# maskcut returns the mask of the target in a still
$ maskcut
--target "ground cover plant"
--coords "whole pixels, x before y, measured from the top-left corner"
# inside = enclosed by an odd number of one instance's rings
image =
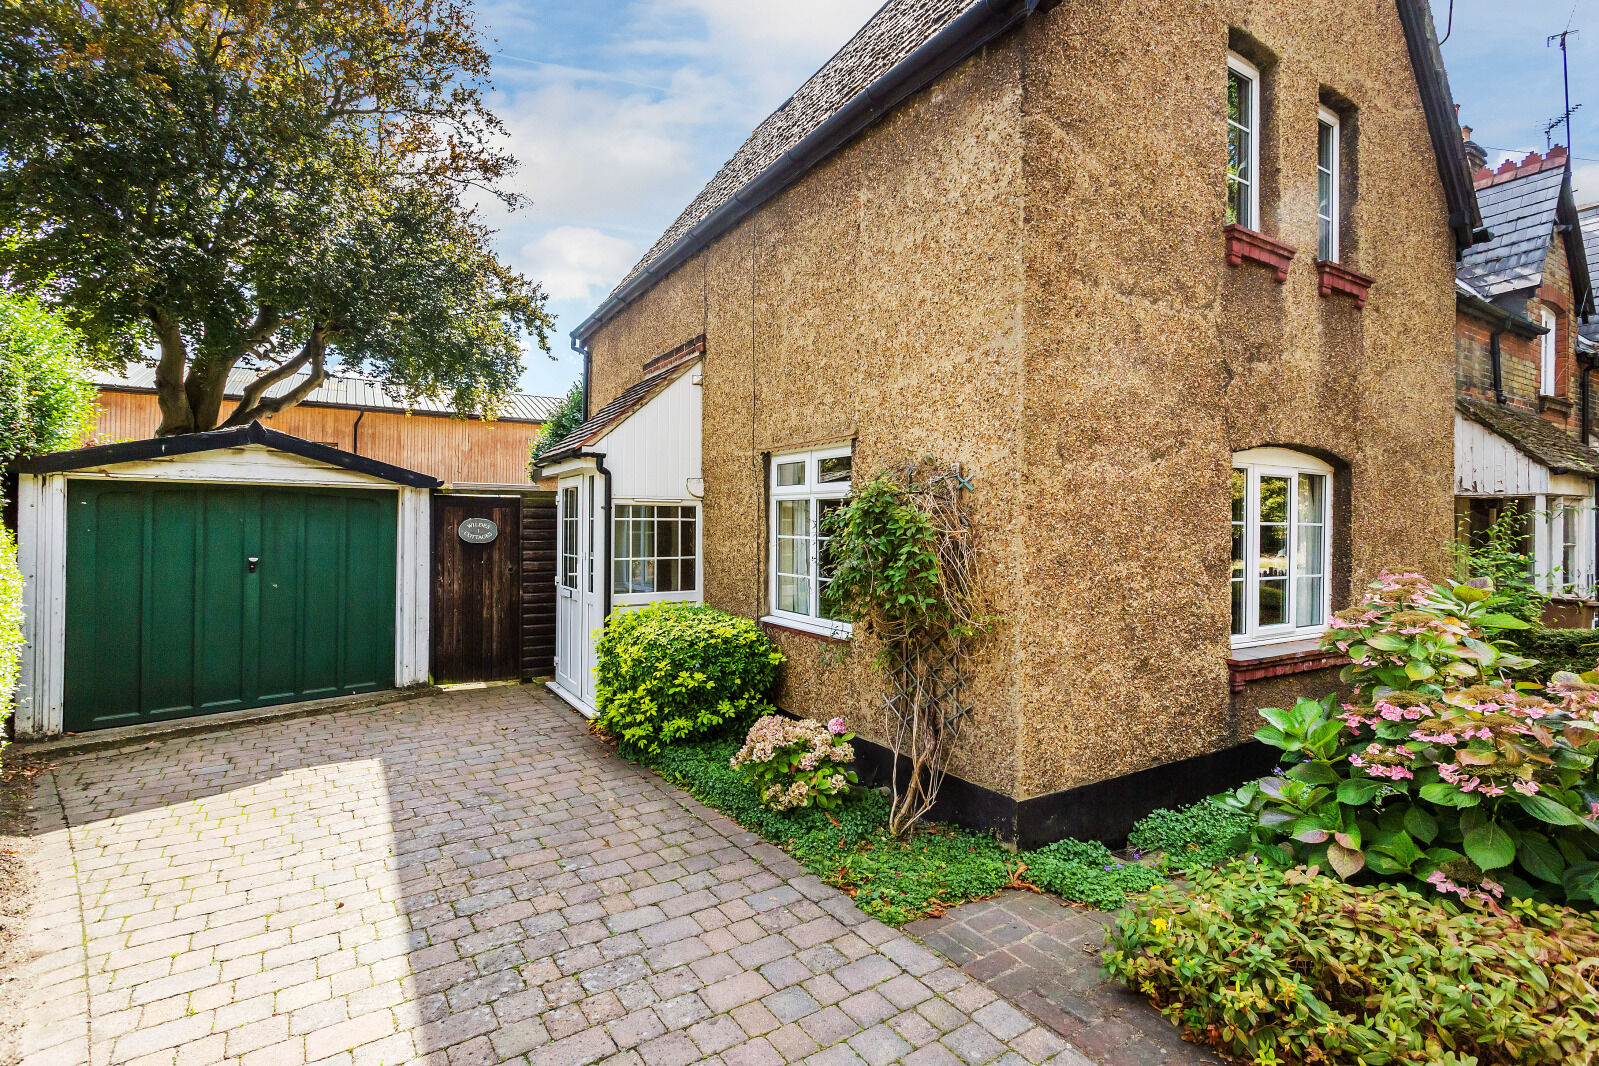
[[[596,723],[632,752],[651,753],[677,741],[716,734],[735,725],[746,725],[772,709],[768,699],[782,655],[753,621],[705,606],[664,602],[610,616],[596,643]]]
[[[1599,949],[1599,929],[1587,914],[1532,901],[1470,908],[1395,886],[1359,886],[1305,870],[1236,863],[1219,870],[1198,872],[1189,885],[1156,886],[1116,919],[1104,956],[1107,972],[1144,994],[1199,1041],[1255,1064],[1302,1063],[1354,1066],[1406,1063],[1451,1066],[1590,1064],[1599,1059],[1599,997],[1590,980]]]
[[[1147,842],[1152,851],[1170,847],[1169,856],[1142,862],[1120,858],[1098,842],[1062,841],[1034,851],[1010,852],[990,834],[972,832],[928,821],[900,837],[889,831],[889,798],[880,790],[856,787],[830,810],[814,806],[775,811],[762,803],[759,792],[731,762],[742,746],[734,736],[662,746],[657,752],[635,754],[639,761],[764,838],[784,847],[813,874],[849,892],[866,912],[892,925],[939,914],[957,903],[989,896],[1007,887],[1038,888],[1069,900],[1107,909],[1120,906],[1129,897],[1193,868],[1199,857],[1232,856],[1245,837],[1238,832],[1241,816],[1210,801],[1177,811],[1156,811],[1137,825],[1131,840]],[[1190,832],[1194,848],[1154,842],[1174,842]]]
[[[1278,866],[1314,865],[1339,877],[1399,881],[1419,890],[1477,899],[1526,898],[1590,905],[1599,899],[1599,724],[1599,686],[1569,674],[1558,675],[1544,694],[1520,690],[1504,682],[1501,673],[1527,665],[1496,639],[1503,631],[1527,628],[1518,618],[1498,613],[1492,590],[1467,587],[1441,588],[1416,575],[1387,575],[1373,586],[1364,603],[1335,619],[1325,642],[1351,656],[1343,678],[1353,686],[1350,698],[1301,699],[1293,709],[1265,709],[1257,739],[1282,750],[1286,770],[1240,788],[1233,801],[1254,815],[1255,854]]]

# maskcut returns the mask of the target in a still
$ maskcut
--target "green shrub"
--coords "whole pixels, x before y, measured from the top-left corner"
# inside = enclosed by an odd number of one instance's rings
[[[19,456],[34,455],[73,448],[89,429],[95,409],[96,390],[88,379],[83,340],[61,317],[30,298],[0,292],[0,468]]]
[[[782,655],[753,621],[704,606],[679,603],[656,603],[640,609],[612,614],[596,643],[596,724],[630,750],[655,753],[663,745],[694,737],[705,737],[750,720],[771,709],[768,699]]]
[[[537,479],[539,460],[542,455],[579,428],[583,422],[584,383],[581,378],[574,382],[530,445],[528,472],[530,478]]]
[[[1492,524],[1474,535],[1463,523],[1452,546],[1458,572],[1466,579],[1485,580],[1491,584],[1500,600],[1499,609],[1528,623],[1537,623],[1550,598],[1539,589],[1533,574],[1531,523],[1543,519],[1544,514],[1524,514],[1512,502]]]
[[[1235,864],[1221,870],[1198,873],[1190,886],[1158,886],[1116,919],[1104,957],[1107,972],[1150,998],[1197,1039],[1258,1064],[1313,1062],[1337,1066],[1376,1066],[1384,1063],[1549,1066],[1594,1062],[1598,1054],[1599,999],[1588,973],[1599,952],[1599,929],[1589,915],[1523,900],[1500,912],[1464,909],[1393,887],[1360,887],[1308,872]]]
[[[769,715],[760,719],[749,731],[744,744],[730,761],[730,767],[740,770],[755,788],[763,805],[775,810],[789,810],[799,807],[835,808],[858,780],[856,772],[848,767],[856,757],[850,741],[855,735],[846,733],[841,717],[825,724],[806,719],[793,720],[782,715]]]
[[[1515,672],[1515,678],[1545,683],[1557,672],[1570,672],[1580,674],[1594,670],[1599,662],[1599,632],[1591,629],[1550,629],[1539,627],[1516,633],[1510,638],[1520,655],[1536,662]]]
[[[0,745],[3,745],[3,727],[12,710],[19,662],[22,649],[22,604],[23,582],[17,566],[15,545],[8,530],[0,524]]]

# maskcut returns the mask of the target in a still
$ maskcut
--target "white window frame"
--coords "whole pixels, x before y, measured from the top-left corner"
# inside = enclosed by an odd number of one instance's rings
[[[1329,248],[1322,260],[1335,263],[1340,261],[1340,228],[1341,222],[1340,199],[1341,124],[1338,114],[1323,106],[1318,108],[1317,149],[1318,158],[1317,162],[1318,182],[1317,194],[1318,240],[1318,254],[1320,250],[1320,223],[1325,220],[1329,226]],[[1320,211],[1320,199],[1319,178],[1324,169],[1329,174],[1329,215],[1323,216]],[[1324,168],[1320,157],[1321,127],[1328,127],[1331,132],[1330,143],[1331,159],[1328,167]]]
[[[1247,195],[1240,201],[1240,217],[1235,221],[1246,229],[1259,230],[1259,159],[1261,79],[1259,69],[1236,53],[1229,51],[1227,55],[1227,69],[1241,76],[1251,84],[1245,117],[1248,126],[1244,128],[1247,135],[1246,163],[1248,170]],[[1233,123],[1224,93],[1224,109],[1229,138]],[[1231,190],[1224,188],[1225,198],[1230,199]],[[1234,179],[1229,175],[1224,180],[1230,183]]]
[[[618,500],[613,503],[608,534],[611,538],[610,571],[605,577],[610,583],[613,607],[638,606],[655,602],[699,602],[702,596],[703,578],[703,545],[704,541],[703,514],[698,502],[693,500],[669,501],[657,500]],[[695,567],[695,581],[692,589],[669,592],[623,593],[615,585],[615,566],[617,560],[616,527],[623,507],[661,507],[690,508],[694,513],[695,541],[693,555]],[[669,558],[687,558],[680,555]]]
[[[1546,306],[1540,309],[1540,322],[1548,331],[1540,337],[1540,395],[1549,396],[1557,396],[1558,342],[1558,320],[1553,310]]]
[[[1299,576],[1294,565],[1299,550],[1298,477],[1306,474],[1325,477],[1321,570],[1328,617],[1331,611],[1334,471],[1330,465],[1312,456],[1282,448],[1259,448],[1233,454],[1232,469],[1246,472],[1246,489],[1244,509],[1244,632],[1230,635],[1231,646],[1236,649],[1299,641],[1319,636],[1327,629],[1327,620],[1304,626],[1296,625]],[[1286,476],[1293,479],[1288,493],[1287,598],[1284,624],[1259,626],[1259,483],[1261,477]],[[1227,593],[1231,603],[1232,584],[1230,575]]]
[[[850,443],[811,450],[772,453],[768,463],[768,613],[762,620],[830,637],[848,639],[853,630],[849,623],[824,618],[820,614],[819,554],[816,547],[821,501],[844,499],[850,491],[852,481],[820,484],[817,477],[820,461],[831,458],[852,456],[853,450]],[[810,500],[808,511],[810,554],[810,595],[811,615],[778,609],[778,505],[781,500]],[[804,461],[805,476],[803,485],[783,486],[777,485],[777,469],[780,464]]]

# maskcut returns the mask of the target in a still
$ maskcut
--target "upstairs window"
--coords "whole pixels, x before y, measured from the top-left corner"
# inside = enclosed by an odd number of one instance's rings
[[[1331,262],[1339,262],[1339,195],[1340,121],[1335,113],[1324,107],[1319,110],[1317,171],[1318,187],[1318,259]]]
[[[768,518],[770,531],[771,607],[773,620],[833,635],[847,635],[850,626],[828,616],[822,602],[830,574],[824,519],[843,505],[851,485],[852,457],[849,446],[778,455],[771,457],[771,505]]]
[[[1316,458],[1283,449],[1261,448],[1235,454],[1232,475],[1232,570],[1231,581],[1232,645],[1239,647],[1303,639],[1323,632],[1329,617],[1329,581],[1331,550],[1330,493],[1332,468]]]
[[[1540,394],[1548,396],[1557,395],[1557,321],[1555,313],[1545,306],[1540,312],[1541,323],[1547,331],[1540,339]]]
[[[1227,222],[1258,230],[1258,202],[1259,70],[1235,53],[1229,53],[1227,58],[1228,74],[1228,133]]]

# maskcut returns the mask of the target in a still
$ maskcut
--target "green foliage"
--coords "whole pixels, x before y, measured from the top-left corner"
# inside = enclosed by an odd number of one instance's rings
[[[1004,850],[992,836],[935,824],[921,826],[898,838],[885,829],[872,840],[854,849],[832,854],[831,880],[851,894],[866,913],[889,924],[899,925],[967,900],[990,896],[1008,885],[1021,862]],[[827,856],[814,857],[824,871],[829,865]]]
[[[0,467],[19,457],[73,448],[90,430],[95,409],[96,389],[89,381],[82,338],[62,318],[41,306],[35,299],[0,292]]]
[[[1393,887],[1360,887],[1310,873],[1236,864],[1219,871],[1198,873],[1190,886],[1158,886],[1116,919],[1104,957],[1107,972],[1148,997],[1196,1039],[1253,1064],[1314,1062],[1337,1066],[1377,1066],[1384,1063],[1547,1066],[1594,1062],[1599,1053],[1599,999],[1588,973],[1599,950],[1599,929],[1587,914],[1521,901],[1502,911],[1464,909]]]
[[[23,611],[22,607],[23,581],[17,565],[16,547],[9,530],[0,524],[0,747],[4,744],[4,724],[11,714],[19,664],[23,645],[22,632]]]
[[[1521,667],[1526,663],[1498,642],[1506,631],[1526,631],[1530,624],[1499,609],[1504,600],[1491,589],[1469,585],[1435,586],[1420,574],[1384,574],[1370,585],[1363,604],[1337,613],[1323,643],[1349,656],[1352,662],[1341,670],[1342,680],[1362,689],[1411,689],[1439,696],[1449,687],[1496,680],[1499,670]]]
[[[580,379],[573,383],[548,421],[541,426],[539,433],[530,446],[529,477],[537,477],[538,459],[552,447],[577,430],[584,420],[584,382]]]
[[[1174,810],[1158,809],[1137,823],[1128,839],[1128,847],[1137,854],[1159,853],[1168,868],[1184,872],[1220,864],[1240,854],[1249,846],[1252,818],[1216,797],[1208,797],[1194,804]]]
[[[1288,771],[1244,786],[1234,796],[1239,807],[1256,815],[1257,854],[1274,865],[1316,864],[1347,880],[1361,875],[1475,899],[1509,896],[1588,904],[1599,894],[1599,778],[1594,774],[1599,735],[1593,723],[1595,687],[1578,683],[1581,691],[1560,693],[1560,704],[1497,686],[1479,685],[1438,698],[1412,692],[1387,691],[1367,707],[1350,703],[1335,718],[1332,698],[1299,701],[1292,710],[1265,709],[1257,739],[1284,750]]]
[[[1549,629],[1537,627],[1516,633],[1511,638],[1518,653],[1533,662],[1513,673],[1514,678],[1545,683],[1558,672],[1581,674],[1595,670],[1599,663],[1599,632],[1591,629]]]
[[[916,503],[915,497],[892,479],[881,475],[853,489],[847,501],[824,520],[833,572],[821,596],[824,615],[870,626],[917,631],[948,626],[954,619],[949,605],[941,594],[939,532],[930,515]]]
[[[763,805],[778,811],[811,806],[826,809],[838,806],[859,778],[850,766],[856,755],[849,742],[855,735],[845,732],[842,718],[824,725],[809,719],[791,719],[782,715],[769,715],[760,719],[748,732],[745,743],[729,762],[732,768],[740,770],[757,791]]]
[[[457,411],[491,413],[519,376],[525,337],[546,349],[551,322],[540,287],[499,261],[476,201],[487,193],[514,207],[521,198],[502,189],[516,162],[500,148],[504,126],[487,107],[491,63],[469,6],[457,0],[287,2],[150,4],[129,0],[82,4],[19,0],[0,7],[0,270],[15,284],[43,288],[107,357],[138,360],[155,351],[163,434],[215,428],[228,372],[238,366],[260,371],[225,424],[244,424],[296,403],[322,379],[330,353],[348,367],[368,369],[403,397],[448,399]],[[266,397],[269,386],[296,373],[304,380],[282,395]]]
[[[1104,844],[1098,842],[1067,839],[1050,844],[1024,855],[1027,880],[1041,888],[1069,900],[1081,902],[1100,909],[1113,909],[1122,905],[1127,896],[1143,892],[1165,881],[1165,874],[1157,865],[1119,860]]]
[[[768,699],[782,655],[753,621],[705,606],[662,602],[636,610],[616,612],[608,619],[596,642],[596,726],[613,735],[630,751],[652,752],[683,739],[712,735],[746,722],[771,709]]]
[[[1526,524],[1529,516],[1522,514],[1512,503],[1487,528],[1474,535],[1462,528],[1451,546],[1458,571],[1467,579],[1488,580],[1500,598],[1499,609],[1528,623],[1537,624],[1549,598],[1539,590],[1532,576],[1532,558],[1523,549],[1529,546]]]

